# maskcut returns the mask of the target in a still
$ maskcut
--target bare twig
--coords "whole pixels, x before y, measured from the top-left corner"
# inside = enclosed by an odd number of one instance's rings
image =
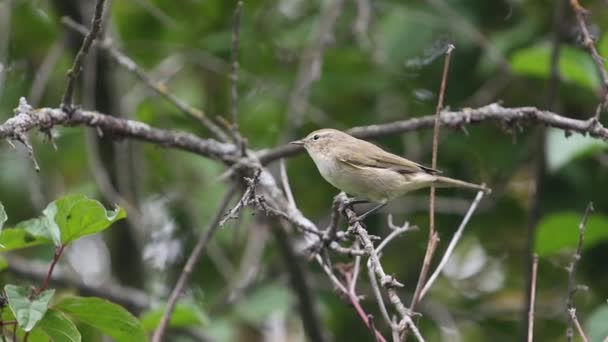
[[[534,319],[535,305],[536,289],[536,285],[538,262],[538,255],[535,254],[533,258],[532,270],[531,281],[531,291],[529,307],[528,318],[528,327],[527,342],[533,342],[534,328]]]
[[[388,225],[392,230],[390,234],[385,238],[381,242],[376,249],[376,253],[380,254],[384,247],[385,247],[394,239],[400,235],[404,233],[409,231],[418,230],[418,226],[411,226],[407,221],[400,227],[394,225],[392,221],[392,215],[388,214]]]
[[[282,183],[283,189],[288,200],[290,205],[295,207],[296,203],[290,186],[284,159],[280,159],[280,172]]]
[[[594,210],[592,201],[587,206],[584,213],[578,228],[579,228],[579,234],[577,247],[576,251],[573,255],[569,265],[567,269],[568,273],[568,290],[566,303],[567,307],[568,317],[567,338],[568,342],[571,342],[573,337],[573,329],[575,314],[575,310],[573,302],[574,300],[574,295],[577,289],[576,278],[575,280],[577,266],[582,256],[582,252],[585,232],[588,217],[593,210]],[[584,337],[584,334],[580,335]]]
[[[170,295],[165,310],[158,326],[153,335],[151,341],[156,342],[162,342],[164,333],[168,326],[172,314],[176,304],[191,275],[196,264],[202,255],[210,239],[219,227],[219,223],[232,198],[236,193],[237,187],[233,187],[226,195],[222,201],[215,217],[207,229],[202,232],[180,275],[178,280]]]
[[[368,257],[367,265],[370,270],[375,276],[380,285],[384,288],[391,303],[400,316],[401,320],[398,326],[394,326],[387,314],[382,316],[384,316],[392,330],[397,330],[402,331],[408,326],[420,342],[424,340],[411,318],[410,310],[407,309],[397,294],[397,288],[404,286],[393,277],[386,274],[381,263],[371,238],[366,230],[361,223],[356,220],[357,214],[351,207],[347,206],[342,210],[349,221],[349,226],[348,230],[352,232],[357,237],[361,244],[363,250],[367,253]],[[340,195],[342,203],[346,203],[346,195],[342,192]],[[379,305],[382,311],[383,302],[379,301]]]
[[[598,106],[594,118],[595,120],[599,120],[602,109],[605,109],[608,105],[608,72],[605,66],[604,60],[597,50],[592,37],[585,22],[585,15],[589,13],[580,5],[578,0],[569,0],[583,37],[583,44],[591,56],[598,70],[599,75],[601,79],[603,88],[603,97]]]
[[[421,292],[426,280],[426,276],[428,272],[438,239],[438,235],[435,229],[435,187],[433,184],[430,189],[429,212],[429,238],[427,243],[427,247],[424,260],[410,307],[410,311],[413,311],[417,303],[421,298]],[[451,54],[454,49],[453,45],[449,44],[446,51],[438,101],[435,115],[433,135],[432,162],[432,168],[437,169],[437,163],[438,141],[440,122],[440,115],[443,103],[447,82],[447,77],[449,69]]]
[[[91,24],[91,29],[84,39],[80,49],[75,58],[72,66],[67,75],[68,80],[62,100],[61,107],[65,110],[70,113],[73,111],[72,104],[72,99],[76,81],[82,69],[85,57],[90,47],[97,36],[100,33],[101,29],[103,15],[103,11],[105,0],[97,0],[94,15]]]
[[[260,172],[259,168],[254,174],[252,178],[245,177],[244,179],[247,184],[247,187],[241,198],[234,207],[227,212],[221,219],[218,224],[220,227],[224,226],[227,221],[238,218],[241,211],[243,207],[247,206],[250,202],[255,201],[255,188],[259,179]]]
[[[573,321],[574,326],[576,327],[577,331],[583,342],[587,342],[588,340],[576,315],[576,309],[574,308],[570,308],[569,310],[568,308],[569,319]]]
[[[155,81],[133,60],[121,52],[118,48],[114,47],[109,38],[102,41],[97,44],[107,53],[121,66],[133,74],[141,81],[159,95],[163,97],[180,110],[187,115],[199,121],[217,138],[225,142],[229,141],[228,137],[221,128],[208,118],[203,110],[191,106],[169,91],[166,85]],[[69,18],[64,17],[61,22],[68,27],[84,35],[88,34],[86,28]]]
[[[464,230],[468,223],[472,215],[475,211],[477,207],[484,195],[484,191],[479,191],[476,196],[457,230],[454,234],[440,262],[435,270],[428,280],[423,288],[420,293],[420,300],[424,297],[431,287],[447,263],[453,252],[462,235]]]

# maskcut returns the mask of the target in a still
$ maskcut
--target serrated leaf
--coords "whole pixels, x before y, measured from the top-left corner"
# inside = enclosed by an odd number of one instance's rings
[[[208,322],[207,316],[197,307],[191,303],[178,303],[173,312],[168,326],[175,327],[182,327],[206,325]],[[146,331],[152,331],[157,327],[166,308],[166,306],[162,306],[148,311],[144,313],[140,316],[140,320],[143,326]]]
[[[30,292],[30,288],[12,285],[6,285],[4,288],[10,307],[20,327],[25,331],[31,331],[44,316],[47,311],[49,302],[54,294],[55,290],[50,289],[42,292],[33,299],[29,299]]]
[[[608,144],[598,139],[587,136],[576,134],[566,137],[563,130],[553,128],[547,129],[545,146],[546,154],[547,166],[550,172],[554,172],[566,165],[574,159],[586,155],[599,151],[608,149]]]
[[[588,340],[592,342],[600,342],[604,341],[608,336],[608,324],[605,322],[608,322],[608,305],[604,304],[595,309],[587,320],[585,330],[584,330],[588,335]]]
[[[123,209],[119,208],[115,210],[106,210],[100,202],[88,198],[82,195],[69,195],[50,203],[43,211],[43,216],[39,218],[26,221],[17,225],[24,228],[33,235],[51,239],[56,246],[65,245],[83,236],[93,234],[105,230],[113,223],[125,217],[126,213]]]
[[[5,252],[18,249],[29,247],[46,243],[51,243],[51,240],[43,237],[33,235],[28,231],[22,228],[7,228],[0,233],[0,252]]]
[[[597,90],[601,84],[595,65],[589,55],[582,50],[564,46],[560,51],[559,64],[560,75],[564,81],[575,83],[592,91]],[[519,50],[511,56],[510,61],[513,71],[517,74],[528,76],[540,77],[544,79],[548,79],[550,74],[551,47],[547,45],[539,45]]]
[[[49,309],[43,319],[38,323],[37,329],[41,329],[48,337],[53,342],[81,342],[81,335],[76,326],[65,314],[55,309]]]
[[[53,307],[61,311],[76,320],[91,326],[99,330],[119,342],[123,341],[128,342],[146,341],[146,334],[139,320],[121,306],[103,299],[94,297],[65,297]]]
[[[535,251],[540,256],[544,256],[552,254],[567,248],[575,249],[577,245],[579,234],[578,228],[582,217],[582,213],[568,212],[563,212],[542,217],[537,229],[535,243]],[[608,217],[594,213],[593,212],[589,217],[586,227],[584,242],[584,248],[589,248],[601,241],[608,239]]]

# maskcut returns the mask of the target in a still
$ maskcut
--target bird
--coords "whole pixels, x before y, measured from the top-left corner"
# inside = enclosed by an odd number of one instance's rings
[[[479,185],[443,176],[439,170],[422,165],[387,151],[372,143],[355,137],[336,129],[324,128],[312,132],[302,139],[290,142],[293,144],[303,146],[315,164],[322,177],[333,186],[353,197],[351,204],[372,202],[378,205],[357,217],[362,220],[394,199],[416,190],[433,186],[441,188],[448,187],[458,187],[490,193],[491,189],[483,185]]]

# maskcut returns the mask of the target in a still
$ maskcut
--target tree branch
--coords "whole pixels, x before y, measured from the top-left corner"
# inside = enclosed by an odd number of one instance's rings
[[[76,81],[82,69],[84,59],[87,54],[89,49],[101,30],[101,27],[103,15],[103,11],[105,0],[97,0],[95,8],[94,16],[91,23],[91,29],[84,39],[81,47],[74,59],[73,64],[67,74],[68,80],[62,100],[61,107],[68,112],[72,112],[72,99]]]

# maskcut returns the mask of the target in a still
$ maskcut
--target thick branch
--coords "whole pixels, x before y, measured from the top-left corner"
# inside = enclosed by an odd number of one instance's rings
[[[582,120],[572,119],[553,112],[532,107],[524,107],[506,108],[496,103],[474,109],[464,109],[460,111],[443,111],[440,116],[440,125],[455,128],[491,121],[505,125],[526,124],[540,124],[557,128],[570,132],[574,132],[608,141],[608,129],[593,120]],[[420,117],[387,123],[350,128],[347,132],[359,138],[366,139],[371,139],[389,135],[426,129],[433,128],[435,115]],[[302,152],[303,148],[293,145],[285,145],[259,153],[260,162],[264,165],[281,158]]]

